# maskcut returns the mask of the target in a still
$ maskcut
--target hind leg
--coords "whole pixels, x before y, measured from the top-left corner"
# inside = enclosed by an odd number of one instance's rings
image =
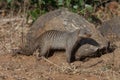
[[[47,52],[45,49],[40,50],[42,51],[38,50],[39,54],[36,55],[37,60],[41,60],[42,57],[46,57],[45,56]]]
[[[37,58],[38,60],[41,56],[46,57],[47,57],[47,55],[49,51],[49,47],[44,47],[38,50],[39,54],[38,53]]]

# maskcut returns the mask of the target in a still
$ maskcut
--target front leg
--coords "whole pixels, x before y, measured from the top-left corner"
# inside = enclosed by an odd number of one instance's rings
[[[72,52],[72,48],[67,48],[66,51],[67,62],[70,63],[71,63],[71,58]]]
[[[73,40],[71,40],[71,37],[67,39],[66,44],[66,50],[67,62],[70,63],[71,63],[72,56],[74,44]]]

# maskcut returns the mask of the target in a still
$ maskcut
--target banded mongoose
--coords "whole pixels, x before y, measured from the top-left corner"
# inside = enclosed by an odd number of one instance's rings
[[[67,62],[70,63],[71,61],[71,57],[72,51],[75,47],[78,42],[79,41],[83,38],[87,38],[91,36],[91,34],[89,32],[80,30],[81,29],[78,29],[72,32],[65,31],[51,30],[45,32],[39,36],[36,42],[38,42],[38,45],[36,46],[38,49],[39,55],[38,53],[37,58],[40,58],[42,56],[46,57],[51,49],[65,49],[66,51]]]

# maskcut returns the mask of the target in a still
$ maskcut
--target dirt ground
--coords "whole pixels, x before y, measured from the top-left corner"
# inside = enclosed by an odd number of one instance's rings
[[[55,54],[47,59],[42,58],[40,61],[36,60],[36,58],[34,55],[30,56],[26,56],[22,55],[12,56],[12,54],[11,49],[16,48],[22,43],[22,38],[27,32],[29,28],[29,25],[24,23],[25,21],[26,20],[22,17],[14,17],[12,18],[1,18],[0,21],[0,80],[119,80],[120,78],[120,41],[116,43],[118,47],[114,52],[103,55],[101,57],[91,58],[87,61],[83,62],[84,61],[76,61],[70,64],[69,65],[66,61],[65,52],[55,52]],[[21,35],[24,34],[23,36]],[[35,54],[37,53],[36,51]]]

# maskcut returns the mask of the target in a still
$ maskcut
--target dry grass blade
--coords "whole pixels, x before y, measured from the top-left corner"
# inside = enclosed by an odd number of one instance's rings
[[[61,67],[54,63],[44,57],[40,57],[49,63],[52,64],[57,67],[61,69]]]

